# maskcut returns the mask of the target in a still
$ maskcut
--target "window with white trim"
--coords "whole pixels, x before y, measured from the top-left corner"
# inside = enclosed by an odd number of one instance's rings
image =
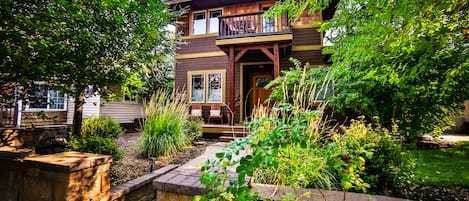
[[[192,103],[222,103],[224,96],[224,84],[225,70],[213,70],[205,72],[199,71],[188,71],[188,78],[190,101]]]
[[[218,17],[221,16],[222,16],[222,10],[211,10],[213,11],[209,11],[209,17],[210,15],[209,22],[209,28],[208,33],[217,33],[219,29],[219,21]]]
[[[212,9],[214,10],[209,10],[197,11],[192,13],[192,35],[206,34],[211,33],[216,33],[218,32],[219,22],[218,17],[223,15],[222,14],[222,9]]]
[[[194,35],[201,34],[205,34],[206,32],[206,13],[204,12],[196,12],[198,13],[193,13],[193,30],[192,34]]]
[[[27,102],[26,109],[30,109],[55,110],[62,110],[66,109],[66,105],[65,100],[66,102],[65,94],[62,92],[53,89],[48,87],[45,85],[40,84],[36,86],[36,88],[33,93],[30,94]]]

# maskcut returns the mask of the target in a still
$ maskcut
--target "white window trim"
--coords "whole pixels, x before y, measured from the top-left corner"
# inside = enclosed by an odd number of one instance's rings
[[[49,102],[48,102],[47,107],[48,108],[30,108],[29,100],[27,98],[26,100],[27,104],[25,104],[25,110],[23,111],[29,112],[33,112],[48,111],[52,112],[55,111],[59,112],[60,111],[67,111],[68,99],[68,97],[66,93],[64,93],[64,108],[62,109],[50,109],[50,105]],[[48,100],[49,101],[50,97],[50,93],[46,93],[48,94],[47,97]]]
[[[209,32],[210,30],[210,12],[220,10],[221,12],[221,16],[223,16],[224,10],[223,8],[213,8],[211,9],[195,11],[194,11],[190,13],[190,28],[189,26],[190,31],[189,31],[191,36],[195,36],[204,35],[214,34],[218,33],[218,31],[214,32]],[[194,14],[198,14],[196,13],[205,13],[205,32],[203,33],[198,34],[194,34]]]
[[[187,88],[189,103],[198,103],[202,104],[207,103],[224,103],[225,99],[226,87],[225,89],[226,83],[226,70],[224,69],[215,69],[213,70],[208,70],[192,71],[188,71],[187,74],[187,79],[188,86]],[[219,101],[208,101],[208,75],[211,74],[221,74],[221,80],[222,78],[221,85],[221,100]],[[203,97],[203,101],[192,101],[192,76],[195,75],[203,75],[204,81],[203,86],[204,84]]]

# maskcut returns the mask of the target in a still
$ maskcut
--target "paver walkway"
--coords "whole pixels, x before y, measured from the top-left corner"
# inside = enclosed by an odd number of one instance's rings
[[[442,134],[443,139],[450,142],[467,141],[469,141],[469,134],[444,134],[443,136]]]
[[[186,195],[197,195],[206,194],[207,192],[203,184],[201,184],[199,180],[201,173],[201,168],[208,159],[212,160],[216,159],[215,154],[223,150],[226,144],[223,142],[219,142],[214,144],[207,147],[205,153],[183,165],[163,176],[158,178],[154,182],[154,186],[156,190],[161,191],[176,193]],[[237,175],[234,169],[230,169],[230,178],[233,180],[237,179]]]

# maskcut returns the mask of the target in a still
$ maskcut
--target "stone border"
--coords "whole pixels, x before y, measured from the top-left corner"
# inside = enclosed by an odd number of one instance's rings
[[[177,165],[168,165],[166,166],[161,168],[150,173],[127,182],[114,187],[110,190],[111,196],[110,195],[110,200],[116,200],[120,199],[133,192],[138,190],[148,184],[152,185],[152,181],[156,178],[178,167]],[[155,193],[154,189],[151,193]]]
[[[284,186],[279,186],[262,184],[250,183],[250,191],[259,193],[260,197],[272,200],[281,200],[284,193],[291,193],[296,196],[297,200],[316,200],[339,201],[408,201],[410,200],[399,198],[389,197],[381,195],[375,195],[359,193],[339,191],[326,190],[312,189],[299,188],[295,188]]]

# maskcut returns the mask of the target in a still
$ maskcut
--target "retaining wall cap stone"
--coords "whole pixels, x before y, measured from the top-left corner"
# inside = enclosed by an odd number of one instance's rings
[[[107,155],[103,155],[87,153],[75,152],[65,152],[61,153],[52,154],[44,155],[39,155],[25,158],[24,161],[25,166],[30,167],[39,168],[43,168],[46,170],[55,170],[68,172],[72,172],[88,168],[93,167],[112,162],[112,157]]]

